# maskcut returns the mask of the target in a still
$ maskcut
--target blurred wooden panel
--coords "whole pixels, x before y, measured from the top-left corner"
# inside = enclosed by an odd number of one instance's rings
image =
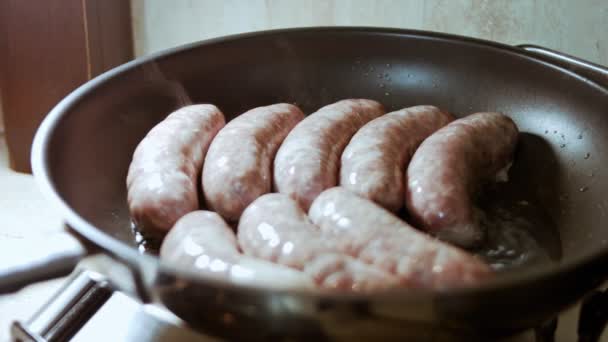
[[[131,25],[131,15],[129,2],[124,0],[86,0],[85,3],[89,51],[90,56],[89,63],[93,77],[102,73],[133,58],[133,43]]]
[[[0,86],[6,135],[11,167],[17,171],[30,172],[29,158],[32,138],[39,124],[49,110],[71,91],[92,77],[109,68],[129,60],[132,55],[132,39],[130,27],[130,8],[128,2],[121,0],[59,0],[39,1],[1,0],[0,5],[0,49],[2,56],[0,67],[1,82]]]
[[[194,1],[131,0],[136,54],[143,55],[170,47],[212,37],[255,30],[290,27],[330,25],[377,26],[407,28],[446,32],[494,40],[510,44],[533,43],[563,51],[604,65],[608,64],[608,1],[604,0],[386,0],[234,0],[227,1],[203,0]]]
[[[2,95],[5,127],[11,167],[20,171],[29,171],[29,150],[34,131],[45,114],[60,98],[87,79],[87,70],[85,44],[85,37],[82,21],[81,1],[36,1],[2,0],[0,4],[0,15],[6,47],[2,49],[4,57]]]

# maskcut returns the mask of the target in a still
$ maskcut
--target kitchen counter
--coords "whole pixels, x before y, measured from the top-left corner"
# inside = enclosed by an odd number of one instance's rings
[[[0,229],[0,242],[4,243],[13,241],[18,242],[29,239],[37,239],[58,234],[62,231],[62,221],[57,211],[51,208],[40,192],[32,176],[28,174],[17,173],[9,169],[7,150],[4,135],[0,132],[0,190],[0,213],[3,223]],[[0,296],[0,341],[5,341],[9,339],[9,327],[11,322],[16,319],[27,319],[62,285],[62,279],[56,279],[29,286],[14,294]],[[7,256],[0,249],[0,265]]]

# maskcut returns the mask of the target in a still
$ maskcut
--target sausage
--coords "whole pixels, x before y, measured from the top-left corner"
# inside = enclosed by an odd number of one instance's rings
[[[274,186],[278,192],[287,194],[298,202],[307,211],[315,197],[325,189],[338,184],[338,176],[339,160],[344,148],[352,136],[358,129],[371,120],[383,114],[384,110],[381,104],[373,100],[357,99],[347,99],[323,107],[303,120],[290,132],[277,153],[274,163]]]
[[[238,249],[236,237],[232,230],[218,214],[208,211],[199,210],[191,212],[179,219],[175,225],[166,236],[161,246],[160,257],[163,262],[171,266],[186,272],[199,274],[211,278],[234,282],[240,284],[279,289],[309,289],[313,286],[310,278],[301,272],[285,267],[242,255]]]
[[[255,200],[243,213],[239,222],[237,235],[240,246],[244,254],[301,270],[312,278],[319,288],[330,290],[341,290],[365,292],[398,286],[397,278],[379,269],[372,267],[353,258],[342,254],[337,251],[332,240],[324,237],[316,226],[312,224],[306,214],[299,206],[296,201],[283,194],[272,193],[264,195]]]
[[[199,208],[197,180],[207,150],[212,139],[225,124],[224,116],[217,107],[209,104],[184,106],[153,127],[135,149],[126,180],[129,210],[135,224],[144,234],[155,235],[166,233],[180,217]]]
[[[391,211],[396,212],[403,207],[405,187],[404,181],[406,168],[417,147],[430,135],[453,120],[453,116],[433,106],[415,106],[383,115],[371,121],[364,126],[354,135],[342,154],[340,170],[340,185],[357,194],[373,201]]]
[[[364,293],[374,292],[398,287],[400,284],[397,278],[378,268],[373,267],[346,255],[337,253],[323,253],[316,256],[307,263],[303,270],[305,274],[309,275],[316,286],[321,289],[341,292],[348,291]]]
[[[208,207],[217,212],[227,220],[232,222],[236,222],[245,208],[256,198],[271,191],[272,185],[272,162],[279,146],[289,132],[305,116],[299,108],[290,104],[285,103],[255,108],[244,113],[228,123],[217,135],[211,144],[205,160],[202,175],[202,183],[205,200]]]
[[[249,205],[243,213],[238,225],[237,234],[239,245],[245,254],[253,256],[298,269],[303,269],[307,262],[316,255],[331,251],[330,246],[321,237],[318,228],[311,224],[306,214],[293,199],[284,194],[272,193],[261,196]]]
[[[439,130],[424,141],[414,155],[407,171],[407,189],[405,195],[406,205],[415,222],[427,231],[441,239],[463,247],[472,247],[483,241],[484,232],[478,223],[477,210],[473,205],[475,193],[483,183],[490,180],[511,164],[518,138],[518,128],[508,116],[498,113],[487,112],[474,114],[455,121]]]
[[[442,242],[416,230],[380,206],[341,187],[335,187],[322,192],[313,203],[309,212],[310,219],[326,236],[331,237],[336,241],[338,250],[396,276],[404,287],[440,289],[475,285],[491,276],[492,272],[488,265],[465,251]]]

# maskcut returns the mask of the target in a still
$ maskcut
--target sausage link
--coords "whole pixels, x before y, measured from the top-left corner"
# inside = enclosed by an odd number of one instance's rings
[[[498,113],[487,112],[474,114],[455,121],[439,130],[424,141],[414,155],[407,171],[407,187],[405,199],[407,207],[414,220],[426,230],[441,239],[463,247],[472,247],[483,241],[484,231],[479,225],[473,201],[476,192],[483,183],[490,180],[511,163],[518,138],[518,128],[508,116]]]
[[[366,123],[384,113],[383,105],[375,101],[362,99],[347,99],[323,107],[303,120],[290,132],[277,153],[274,164],[274,184],[277,191],[288,195],[296,200],[307,211],[315,197],[325,189],[338,184],[338,173],[340,157],[346,145],[355,132]]]
[[[282,289],[304,289],[313,287],[310,277],[296,270],[242,255],[238,249],[236,237],[232,230],[220,216],[213,212],[198,210],[183,216],[166,236],[161,246],[160,253],[161,260],[171,266],[186,272],[199,274],[203,276],[246,285]]]
[[[206,157],[202,175],[203,190],[207,206],[218,213],[228,221],[236,222],[245,208],[256,198],[271,191],[272,185],[272,162],[279,146],[289,132],[305,116],[299,108],[290,104],[277,104],[249,110],[231,121],[220,131],[212,142]]]
[[[318,287],[327,290],[340,290],[366,292],[391,287],[398,286],[397,278],[381,270],[338,252],[332,239],[328,239],[322,235],[318,228],[313,225],[306,214],[293,199],[286,195],[273,193],[264,195],[257,199],[244,211],[239,224],[237,237],[244,254],[260,258],[303,271],[312,278]]]
[[[430,135],[453,120],[453,116],[433,106],[415,106],[383,115],[371,121],[361,128],[353,137],[342,154],[340,170],[340,185],[361,196],[370,199],[392,212],[396,212],[403,207],[405,190],[404,177],[409,162],[417,147]]]
[[[180,108],[150,130],[134,151],[133,158],[130,164],[126,181],[130,214],[135,224],[142,232],[152,235],[166,233],[181,216],[199,208],[197,185],[197,178],[202,166],[205,155],[212,139],[225,124],[224,116],[216,106],[206,104],[204,105],[193,105]]]
[[[321,238],[318,228],[311,224],[306,214],[293,199],[284,194],[272,193],[260,197],[250,204],[244,212],[239,222],[237,233],[239,244],[244,254],[260,258],[298,269],[303,269],[307,262],[316,255],[331,251],[329,244]]]
[[[326,190],[318,196],[311,206],[309,214],[311,220],[323,233],[333,237],[337,243],[338,250],[379,268],[399,278],[400,283],[407,287],[440,289],[476,285],[493,274],[488,265],[464,251],[432,238],[416,230],[380,206],[341,187],[337,187]]]

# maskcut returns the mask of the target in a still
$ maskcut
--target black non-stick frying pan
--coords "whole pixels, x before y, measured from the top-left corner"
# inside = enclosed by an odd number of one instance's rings
[[[67,223],[75,232],[137,272],[143,294],[158,299],[190,325],[223,336],[238,338],[294,336],[314,336],[318,338],[350,338],[428,337],[501,335],[542,324],[608,278],[608,178],[603,167],[608,164],[608,72],[601,67],[539,48],[522,48],[443,34],[405,30],[370,28],[314,28],[258,32],[205,41],[138,59],[103,74],[74,91],[53,109],[36,134],[32,159],[34,173],[45,194],[60,207]],[[376,99],[392,110],[419,104],[432,104],[461,115],[479,111],[500,111],[512,116],[522,133],[505,200],[512,196],[529,201],[542,219],[531,233],[540,245],[545,247],[553,262],[502,272],[495,280],[475,288],[440,292],[401,290],[369,295],[296,293],[238,286],[202,278],[193,274],[159,265],[158,258],[138,252],[126,204],[125,176],[134,149],[145,133],[172,110],[189,103],[214,103],[230,118],[249,108],[279,102],[296,102],[306,113],[340,99],[355,97]]]

